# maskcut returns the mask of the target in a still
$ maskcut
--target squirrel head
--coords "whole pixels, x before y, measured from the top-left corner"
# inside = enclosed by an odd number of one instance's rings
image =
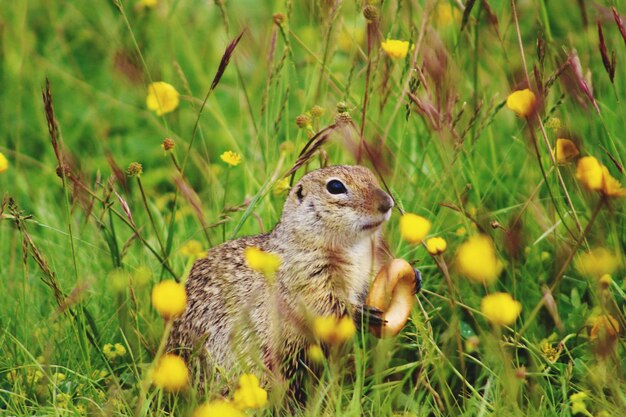
[[[285,204],[281,220],[282,225],[305,235],[297,237],[310,241],[311,239],[329,242],[344,242],[357,241],[364,237],[368,237],[377,232],[385,221],[389,219],[394,203],[391,197],[381,189],[375,176],[369,169],[359,166],[332,166],[313,171],[304,175],[291,191]]]

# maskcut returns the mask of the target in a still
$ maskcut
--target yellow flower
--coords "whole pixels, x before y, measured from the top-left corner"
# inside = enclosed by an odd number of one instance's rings
[[[582,275],[598,279],[606,274],[613,274],[620,266],[620,260],[616,254],[603,247],[592,248],[589,252],[581,253],[575,261],[575,266]]]
[[[147,8],[153,8],[157,6],[158,0],[140,0],[137,2],[137,6]]]
[[[555,131],[556,133],[560,128],[561,130],[562,125],[560,119],[556,117],[550,117],[545,124],[545,128],[546,127]]]
[[[618,180],[611,176],[606,166],[602,166],[602,171],[603,175],[602,180],[602,187],[601,191],[605,196],[610,197],[626,197],[626,191]]]
[[[114,346],[116,352],[118,357],[122,357],[126,355],[126,349],[122,344],[118,343],[117,342]]]
[[[184,286],[172,280],[164,280],[155,286],[152,291],[152,304],[157,311],[163,318],[167,320],[176,318],[183,314],[186,307],[187,300]]]
[[[103,346],[103,352],[106,357],[110,360],[114,360],[120,357],[123,357],[126,353],[126,349],[123,345],[119,343],[113,344],[108,343]]]
[[[541,351],[543,355],[549,362],[554,363],[558,360],[561,354],[564,346],[560,343],[558,343],[556,348],[552,346],[552,344],[545,338],[540,344]]]
[[[0,152],[0,173],[2,173],[8,170],[9,164],[8,160],[3,153]]]
[[[243,412],[239,410],[232,404],[224,400],[216,400],[205,404],[197,408],[193,413],[193,417],[244,417],[246,416]]]
[[[205,256],[207,252],[203,247],[201,243],[195,240],[190,240],[185,243],[179,250],[180,254],[193,260],[201,258]]]
[[[319,363],[323,362],[325,358],[324,352],[320,346],[316,344],[312,344],[308,349],[308,357],[311,361]]]
[[[588,156],[580,159],[577,165],[576,176],[583,186],[592,191],[596,191],[600,192],[607,197],[626,197],[626,191],[618,180],[611,176],[607,167],[601,164],[595,157]]]
[[[189,371],[183,359],[177,355],[168,353],[163,355],[152,372],[151,378],[154,385],[167,391],[178,391],[186,387],[189,381]]]
[[[603,175],[602,166],[596,158],[591,156],[587,156],[580,159],[577,164],[576,177],[586,188],[592,191],[598,191],[602,189]]]
[[[456,22],[460,21],[461,15],[458,8],[452,6],[447,2],[437,4],[435,11],[436,20],[435,22],[438,27],[444,27]]]
[[[61,392],[56,395],[55,403],[56,407],[64,409],[68,407],[71,403],[72,397],[68,394]]]
[[[380,44],[383,50],[390,58],[395,58],[404,59],[408,53],[409,47],[409,42],[407,41],[388,39]]]
[[[532,114],[535,109],[536,103],[536,98],[533,92],[529,89],[515,91],[509,95],[506,101],[506,105],[509,109],[513,111],[519,116],[526,117]]]
[[[284,194],[289,191],[290,187],[290,182],[289,178],[284,178],[277,181],[274,186],[272,192],[274,196],[278,196]]]
[[[618,322],[611,314],[606,314],[597,316],[588,321],[591,326],[590,335],[590,340],[595,340],[599,338],[603,339],[608,338],[614,338],[620,331],[620,327]]]
[[[246,409],[256,409],[264,407],[267,403],[268,394],[264,389],[260,387],[259,381],[255,375],[251,374],[244,374],[239,379],[239,386],[233,396],[234,405],[241,410]]]
[[[408,242],[412,244],[419,244],[426,237],[429,232],[431,227],[431,223],[428,219],[412,213],[405,213],[400,219],[400,232],[402,237]]]
[[[574,415],[579,413],[584,414],[588,416],[592,416],[592,414],[587,410],[586,406],[585,401],[589,396],[584,392],[579,392],[570,396],[570,400],[571,414]]]
[[[481,301],[481,311],[491,323],[498,325],[512,325],[517,319],[521,312],[522,308],[521,303],[513,299],[510,294],[498,292],[485,296]]]
[[[574,142],[568,139],[562,138],[558,138],[556,141],[556,145],[554,151],[556,161],[560,164],[564,164],[569,162],[580,153],[576,146]]]
[[[485,235],[479,234],[471,237],[459,247],[456,257],[457,267],[460,274],[477,283],[490,284],[496,281],[501,272],[503,267],[501,262],[497,258],[495,247],[491,239]]]
[[[426,240],[425,244],[428,252],[432,255],[439,255],[446,251],[447,247],[447,243],[444,238],[438,237],[434,237]]]
[[[313,333],[321,341],[331,344],[337,344],[345,342],[353,338],[356,333],[356,328],[351,318],[347,316],[345,316],[339,319],[334,316],[317,316],[313,322]]]
[[[220,155],[221,160],[233,167],[238,165],[241,163],[242,159],[241,155],[231,151],[227,151]]]
[[[146,101],[147,108],[153,111],[159,116],[171,112],[177,108],[179,104],[179,94],[173,86],[163,81],[151,83],[148,87],[148,93]]]
[[[356,327],[353,320],[347,316],[343,316],[339,321],[337,328],[337,338],[340,340],[349,340],[353,338],[356,333]]]
[[[281,259],[277,254],[266,252],[256,247],[247,247],[244,251],[244,257],[249,267],[254,270],[263,274],[267,279],[273,279],[277,270],[281,264]]]
[[[601,276],[599,280],[600,287],[603,289],[608,289],[612,283],[612,279],[610,274],[605,274]]]

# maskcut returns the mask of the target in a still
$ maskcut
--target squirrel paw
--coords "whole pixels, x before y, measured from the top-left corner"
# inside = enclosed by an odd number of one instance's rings
[[[415,280],[415,292],[413,293],[417,294],[419,293],[422,287],[422,279],[420,271],[418,269],[414,268]]]
[[[368,324],[371,325],[381,326],[387,323],[387,321],[383,319],[383,311],[375,307],[367,305],[360,305],[356,310],[356,319],[358,326],[362,323],[366,325]]]

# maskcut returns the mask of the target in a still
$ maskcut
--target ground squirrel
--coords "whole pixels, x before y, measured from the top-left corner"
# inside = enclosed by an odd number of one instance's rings
[[[192,364],[192,370],[202,385],[206,374],[216,370],[230,371],[235,364],[242,370],[277,375],[289,381],[306,361],[306,350],[314,341],[310,329],[311,318],[315,316],[350,316],[356,319],[365,312],[375,320],[378,312],[363,306],[372,277],[389,257],[379,228],[390,216],[394,203],[391,197],[381,189],[375,176],[366,168],[358,166],[332,166],[307,173],[292,189],[286,201],[280,221],[270,233],[236,239],[211,249],[206,257],[195,261],[186,283],[188,305],[184,314],[175,321],[168,343],[168,350],[176,351],[190,361],[200,365],[200,376]],[[263,275],[247,267],[243,250],[251,246],[279,255],[282,262],[271,285]]]

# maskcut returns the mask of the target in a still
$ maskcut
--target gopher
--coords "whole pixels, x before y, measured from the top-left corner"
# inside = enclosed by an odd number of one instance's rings
[[[307,368],[307,350],[314,341],[310,326],[312,318],[318,316],[351,316],[359,325],[363,317],[374,323],[381,320],[381,311],[364,305],[372,277],[390,256],[381,234],[381,225],[389,219],[394,203],[391,197],[381,189],[375,176],[366,168],[358,166],[332,166],[309,172],[292,188],[285,203],[280,221],[271,232],[229,241],[209,250],[206,257],[195,261],[185,285],[188,303],[185,313],[174,322],[166,349],[180,353],[190,364],[197,383],[205,384],[205,376],[234,369],[256,373],[268,380],[268,374],[290,382],[293,394],[303,401],[302,378],[297,378],[298,370]],[[281,263],[273,281],[248,267],[244,255],[244,249],[254,247],[280,256]]]

